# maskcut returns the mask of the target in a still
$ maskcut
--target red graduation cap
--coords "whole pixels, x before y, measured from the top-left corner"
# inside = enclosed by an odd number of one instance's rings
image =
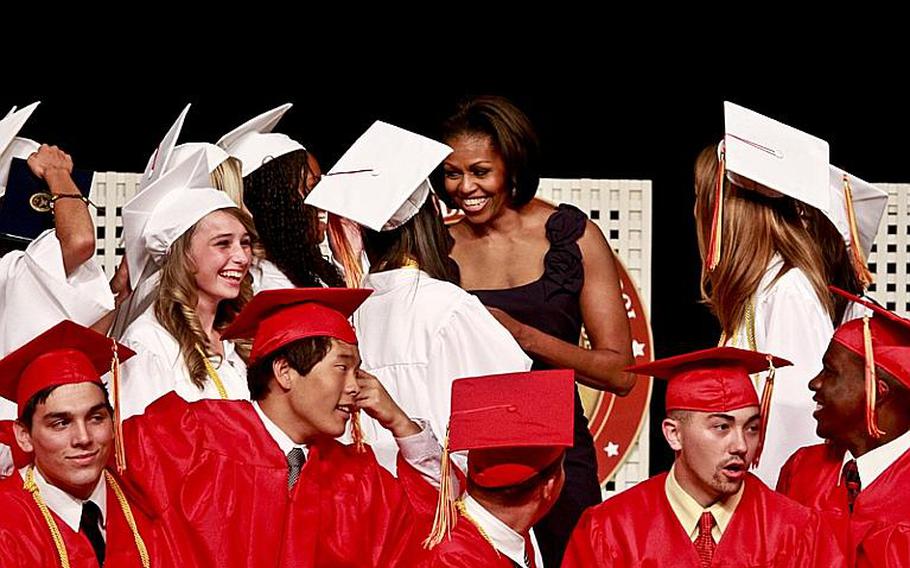
[[[573,445],[574,407],[574,372],[570,370],[553,370],[505,374],[456,380],[452,383],[451,413],[449,422],[448,451],[470,450],[468,456],[468,475],[478,486],[490,488],[504,487],[521,483],[551,464],[565,448]]]
[[[731,347],[717,347],[674,356],[627,368],[627,371],[668,380],[665,405],[668,412],[672,410],[683,410],[714,413],[731,411],[752,406],[760,406],[762,421],[762,428],[754,465],[758,463],[764,443],[767,424],[770,417],[770,403],[773,390],[774,372],[775,368],[792,365],[787,360],[763,353]],[[760,403],[749,374],[769,370]]]
[[[94,383],[104,387],[100,377],[109,371],[113,371],[113,402],[115,410],[115,456],[118,469],[122,471],[125,467],[119,412],[119,362],[124,361],[135,355],[134,351],[101,334],[68,320],[64,320],[6,356],[0,360],[0,396],[16,403],[20,417],[28,402],[39,392],[50,387],[87,382]]]
[[[703,412],[725,412],[751,406],[759,406],[759,401],[749,374],[769,370],[769,361],[775,367],[790,366],[789,361],[757,352],[730,347],[717,347],[657,360],[652,362],[627,368],[626,371],[668,380],[666,399],[666,410],[687,410]]]
[[[872,314],[847,322],[837,328],[832,339],[864,360],[865,367],[866,409],[867,430],[871,436],[878,438],[884,433],[877,427],[875,415],[877,388],[875,371],[877,367],[885,370],[908,388],[910,388],[910,321],[895,314],[871,302],[833,286],[828,286],[832,292],[871,310]]]
[[[296,288],[263,291],[255,295],[221,336],[225,339],[253,339],[250,364],[294,341],[308,337],[319,336],[333,337],[352,344],[357,344],[356,333],[347,319],[373,291],[368,289],[332,288]]]
[[[477,486],[485,488],[502,488],[525,482],[551,465],[574,443],[574,370],[548,370],[504,374],[460,379],[453,382],[448,434],[443,460],[439,502],[432,532],[425,542],[427,548],[437,545],[451,529],[456,520],[451,493],[448,455],[450,451],[468,450],[468,476]]]
[[[85,382],[102,383],[100,377],[110,371],[115,348],[121,362],[136,354],[132,350],[99,333],[68,320],[64,320],[6,356],[0,362],[0,396],[17,403],[20,415],[30,399],[38,392],[49,387]]]

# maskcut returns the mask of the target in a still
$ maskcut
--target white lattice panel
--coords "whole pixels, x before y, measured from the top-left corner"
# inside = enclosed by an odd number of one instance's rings
[[[894,184],[882,183],[875,186],[888,192],[889,198],[887,208],[869,258],[869,267],[875,278],[875,283],[869,289],[871,295],[887,308],[905,317],[910,316],[910,184]]]
[[[651,258],[651,180],[541,179],[538,196],[556,204],[569,203],[576,206],[588,215],[591,220],[599,226],[636,284],[646,311],[650,312]],[[613,478],[613,490],[607,491],[606,496],[626,489],[649,477],[649,417],[646,413],[638,440]]]
[[[122,222],[122,207],[136,192],[140,174],[112,172],[96,172],[94,177],[91,198],[97,209],[90,208],[96,228],[96,258],[101,263],[108,277],[112,277],[123,253],[121,248]]]
[[[570,203],[582,210],[599,226],[628,270],[631,277],[638,284],[638,291],[647,309],[650,305],[651,257],[651,180],[619,180],[563,179],[544,178],[540,180],[538,196],[554,203]]]

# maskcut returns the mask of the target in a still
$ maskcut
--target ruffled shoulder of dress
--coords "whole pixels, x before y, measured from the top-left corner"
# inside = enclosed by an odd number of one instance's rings
[[[552,246],[560,245],[577,241],[584,233],[587,221],[587,217],[581,210],[574,206],[569,204],[560,204],[555,212],[551,214],[546,223],[546,235]]]
[[[557,209],[549,218],[546,223],[546,236],[550,243],[550,247],[544,258],[544,280],[547,298],[561,290],[567,292],[576,294],[581,291],[584,280],[582,257],[577,241],[584,233],[588,217],[580,210],[572,205],[562,204]]]

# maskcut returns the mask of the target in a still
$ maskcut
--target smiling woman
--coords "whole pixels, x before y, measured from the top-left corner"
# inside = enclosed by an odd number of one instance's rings
[[[161,274],[155,301],[128,328],[120,340],[141,354],[123,366],[122,412],[125,417],[142,412],[147,405],[171,390],[190,401],[207,398],[249,399],[245,363],[233,342],[221,340],[221,331],[230,324],[252,295],[249,273],[255,234],[250,216],[238,208],[223,192],[210,188],[188,188],[192,176],[187,166],[184,173],[169,174],[160,179],[161,186],[151,185],[125,206],[125,220],[145,225],[141,231],[153,262],[145,271],[156,270]],[[148,212],[148,219],[137,220],[129,213],[141,207]],[[142,199],[155,203],[135,204]]]
[[[465,212],[462,220],[449,228],[455,243],[451,255],[460,267],[461,286],[476,295],[534,360],[534,369],[574,368],[578,382],[623,396],[631,390],[635,378],[621,370],[632,363],[630,328],[619,290],[619,279],[611,249],[600,230],[577,208],[565,205],[556,207],[534,198],[539,180],[539,143],[529,119],[507,99],[487,96],[466,101],[443,125],[443,138],[454,151],[444,162],[445,188],[439,198]],[[570,534],[584,508],[600,502],[595,449],[579,396],[575,397],[575,444],[566,452],[566,484],[558,503],[535,528],[546,565],[559,565]],[[578,347],[582,324],[586,328],[592,349]]]
[[[220,333],[230,323],[253,294],[248,276],[254,231],[249,216],[237,208],[226,208],[209,213],[175,241],[162,266],[159,290],[154,304],[127,329],[122,341],[142,355],[124,366],[124,380],[133,403],[143,407],[172,389],[188,400],[215,398],[249,399],[245,375],[246,367],[234,343],[221,340]],[[141,380],[144,388],[136,388]]]

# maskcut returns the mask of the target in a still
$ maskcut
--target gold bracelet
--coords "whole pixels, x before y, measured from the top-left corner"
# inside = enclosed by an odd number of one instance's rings
[[[50,209],[54,210],[54,206],[57,200],[62,199],[78,199],[87,205],[95,205],[86,197],[80,193],[78,194],[51,194],[49,199],[49,203]]]

